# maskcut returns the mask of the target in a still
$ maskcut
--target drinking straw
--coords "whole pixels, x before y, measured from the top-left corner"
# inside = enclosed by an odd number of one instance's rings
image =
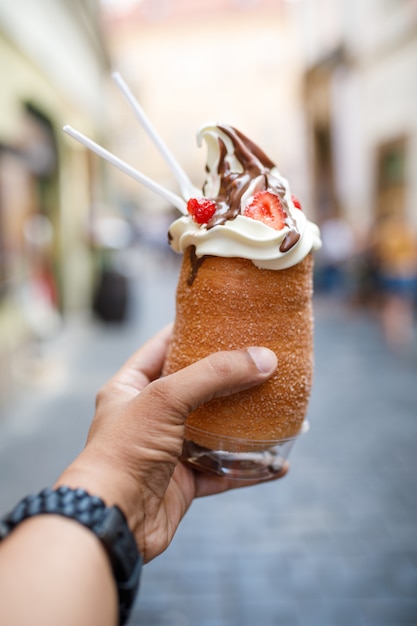
[[[195,187],[190,180],[188,176],[169,149],[152,124],[141,106],[122,77],[120,73],[114,72],[111,76],[131,107],[136,117],[159,151],[167,163],[179,184],[182,195],[187,200],[192,197],[201,196],[201,190]]]
[[[98,144],[96,143],[80,132],[68,125],[63,126],[64,132],[95,153],[132,178],[160,196],[178,209],[182,213],[186,216],[187,212],[186,203],[181,197],[167,189],[132,167]]]

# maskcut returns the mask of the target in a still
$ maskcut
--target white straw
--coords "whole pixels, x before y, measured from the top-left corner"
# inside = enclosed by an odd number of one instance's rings
[[[113,79],[131,107],[135,115],[167,163],[174,175],[180,187],[183,197],[187,200],[192,197],[201,196],[201,191],[193,185],[188,176],[161,138],[120,74],[116,72],[112,74]]]
[[[129,176],[166,200],[177,208],[182,214],[187,214],[186,203],[181,197],[162,186],[135,169],[81,133],[67,124],[62,130],[95,153]]]

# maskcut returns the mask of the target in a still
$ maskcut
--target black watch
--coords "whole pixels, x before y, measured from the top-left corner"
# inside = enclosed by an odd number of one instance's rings
[[[0,541],[9,535],[18,524],[28,518],[41,514],[56,514],[70,518],[77,521],[89,529],[96,535],[103,545],[109,558],[117,587],[119,599],[119,620],[120,626],[126,622],[139,588],[142,559],[135,540],[128,526],[125,516],[118,506],[107,507],[102,499],[96,496],[92,496],[83,489],[72,489],[64,485],[55,490],[45,489],[36,495],[30,495],[25,498],[8,514],[0,520]]]

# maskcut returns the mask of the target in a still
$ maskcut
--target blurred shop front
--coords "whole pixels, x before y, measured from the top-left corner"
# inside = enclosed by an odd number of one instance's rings
[[[52,0],[41,0],[36,3],[25,0],[18,3],[1,3],[0,8],[0,64],[2,79],[0,100],[0,406],[12,389],[14,360],[41,342],[57,333],[67,313],[85,309],[91,300],[93,261],[88,234],[91,209],[100,188],[100,172],[94,159],[63,134],[62,126],[68,122],[94,138],[99,137],[104,127],[103,94],[108,75],[109,62],[98,24],[98,6],[93,2],[57,3]]]

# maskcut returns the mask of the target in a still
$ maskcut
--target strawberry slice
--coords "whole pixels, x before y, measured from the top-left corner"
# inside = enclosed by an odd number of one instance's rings
[[[187,205],[187,209],[192,218],[196,223],[201,224],[206,224],[214,214],[216,210],[216,205],[213,201],[203,197],[201,198],[193,198],[189,199]]]
[[[251,203],[245,207],[244,212],[245,216],[262,222],[273,229],[280,230],[284,228],[286,216],[281,204],[279,197],[274,193],[267,191],[259,191],[254,195]]]

